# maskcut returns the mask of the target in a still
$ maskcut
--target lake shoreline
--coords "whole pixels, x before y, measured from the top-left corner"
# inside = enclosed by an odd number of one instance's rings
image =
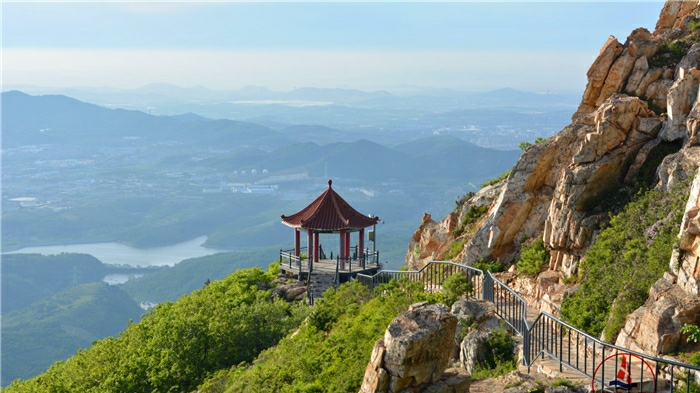
[[[126,242],[115,239],[102,239],[100,240],[77,241],[59,242],[42,242],[22,244],[18,246],[14,245],[1,248],[0,253],[1,254],[11,253],[24,248],[43,247],[64,246],[86,244],[115,243],[141,250],[156,248],[174,246],[183,242],[179,242],[168,244],[159,244],[149,245],[144,247],[135,245],[131,242]],[[242,249],[228,249],[220,247],[214,247],[206,245],[206,241],[199,246],[203,248],[219,250],[223,252],[234,252],[247,251]],[[191,240],[191,239],[185,240],[185,242]]]
[[[38,253],[44,255],[54,255],[64,253],[74,253],[87,254],[96,258],[106,265],[140,268],[151,266],[172,266],[184,260],[220,253],[240,251],[214,248],[203,246],[207,239],[206,234],[178,243],[164,246],[144,248],[139,248],[118,242],[99,242],[95,241],[82,243],[70,242],[48,245],[17,248],[11,251],[3,250],[2,255]]]

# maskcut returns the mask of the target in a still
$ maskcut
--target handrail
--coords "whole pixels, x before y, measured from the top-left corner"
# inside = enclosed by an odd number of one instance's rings
[[[360,273],[356,274],[356,280],[373,290],[377,285],[388,282],[392,279],[407,277],[413,281],[422,282],[427,290],[431,292],[441,288],[442,284],[446,278],[460,271],[467,272],[469,281],[475,284],[472,292],[476,294],[481,293],[483,299],[483,285],[479,288],[475,288],[484,281],[475,281],[474,276],[483,276],[483,271],[469,266],[452,262],[438,261],[430,261],[418,271],[388,270],[381,270],[372,276]]]
[[[690,393],[691,383],[700,384],[700,367],[667,359],[659,358],[608,343],[597,338],[546,312],[540,312],[531,325],[527,320],[527,302],[514,290],[495,277],[491,272],[452,262],[438,261],[430,261],[418,271],[382,270],[374,275],[357,274],[357,280],[372,289],[380,283],[387,282],[394,278],[407,277],[412,280],[422,282],[428,291],[439,289],[444,281],[444,275],[435,276],[435,271],[446,266],[452,267],[450,273],[461,270],[473,273],[470,277],[472,281],[476,275],[481,276],[481,298],[495,303],[497,315],[507,323],[515,333],[523,337],[523,362],[529,372],[536,360],[546,354],[559,362],[559,372],[563,371],[565,365],[580,374],[592,379],[592,388],[600,387],[601,391],[609,391],[605,383],[605,364],[608,359],[615,358],[612,374],[617,378],[618,366],[618,357],[627,356],[630,360],[628,368],[631,378],[633,357],[639,358],[643,364],[639,368],[639,384],[650,384],[653,376],[653,388],[655,392],[661,381],[670,385],[670,393],[681,387],[680,382],[684,383],[685,391]],[[674,368],[686,369],[685,373],[678,372],[674,375]],[[653,371],[650,363],[656,364]],[[646,381],[644,377],[645,371],[648,375]],[[596,359],[600,361],[596,367]],[[645,387],[639,386],[640,391]]]

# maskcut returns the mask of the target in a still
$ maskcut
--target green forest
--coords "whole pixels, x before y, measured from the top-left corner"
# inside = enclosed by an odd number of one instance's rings
[[[237,271],[222,280],[214,281],[174,302],[165,302],[146,313],[138,323],[130,323],[124,331],[115,336],[96,341],[90,348],[82,350],[68,360],[55,362],[45,373],[28,380],[16,380],[6,388],[5,392],[162,392],[198,390],[202,392],[253,392],[257,391],[308,392],[320,391],[353,392],[359,388],[366,363],[374,345],[392,319],[417,301],[445,302],[457,296],[425,293],[420,284],[407,281],[393,281],[373,291],[355,282],[343,284],[337,289],[331,289],[312,307],[299,303],[291,303],[272,296],[272,291],[279,282],[277,264],[273,264],[265,271],[256,267]]]

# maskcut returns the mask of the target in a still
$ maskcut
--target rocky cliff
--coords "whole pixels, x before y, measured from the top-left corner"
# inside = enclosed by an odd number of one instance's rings
[[[700,161],[700,6],[698,2],[667,1],[661,11],[658,22],[653,32],[640,28],[633,31],[623,43],[611,36],[605,43],[587,73],[588,81],[580,104],[569,125],[545,143],[527,148],[506,179],[473,195],[441,222],[435,222],[427,214],[410,243],[406,261],[411,268],[419,268],[431,259],[443,259],[450,249],[460,248],[448,256],[469,266],[480,260],[497,260],[506,265],[517,262],[523,242],[540,236],[550,253],[546,288],[560,288],[557,294],[550,293],[535,282],[531,294],[540,305],[544,294],[550,295],[549,303],[560,303],[563,291],[562,280],[576,273],[581,259],[612,211],[621,208],[635,191],[645,186],[668,190],[676,184],[694,182],[680,233],[680,247],[671,259],[668,275],[653,287],[647,305],[631,316],[617,342],[654,353],[665,352],[680,340],[678,328],[700,314],[697,302],[700,289],[700,177],[696,174]],[[471,223],[467,230],[455,231],[467,215],[480,206],[487,206],[483,215]],[[550,310],[556,310],[557,304],[550,304]]]

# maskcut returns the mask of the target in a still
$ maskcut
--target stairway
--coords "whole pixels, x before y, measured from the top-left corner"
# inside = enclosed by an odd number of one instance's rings
[[[313,299],[317,299],[321,298],[323,293],[330,287],[335,287],[335,272],[314,271],[311,275],[309,281],[309,292]]]

